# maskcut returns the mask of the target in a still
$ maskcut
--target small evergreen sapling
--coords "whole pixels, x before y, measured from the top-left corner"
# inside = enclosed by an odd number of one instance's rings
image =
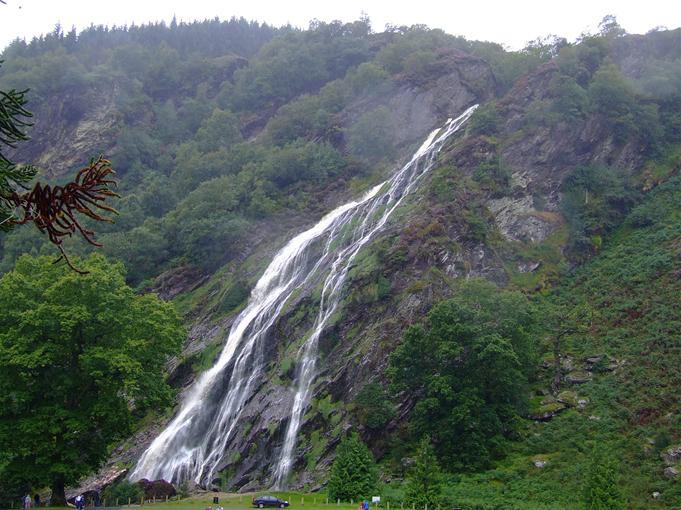
[[[328,496],[330,500],[355,501],[370,497],[376,487],[377,479],[377,470],[372,453],[362,441],[357,433],[352,433],[341,441],[336,451],[337,455],[332,468],[328,488]]]
[[[593,453],[592,460],[589,469],[585,486],[584,499],[584,508],[587,510],[624,510],[626,507],[626,501],[618,484],[619,478],[619,471],[617,466],[615,460],[604,452],[602,448],[597,448]]]
[[[442,505],[443,501],[442,497],[443,483],[442,473],[439,465],[429,436],[425,436],[419,444],[416,456],[416,462],[407,477],[406,483],[405,504],[419,509],[424,509],[429,508],[434,510]]]

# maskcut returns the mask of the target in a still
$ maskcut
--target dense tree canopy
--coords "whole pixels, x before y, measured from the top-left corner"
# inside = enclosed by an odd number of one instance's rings
[[[534,359],[532,335],[533,317],[528,302],[520,293],[500,290],[493,283],[473,280],[464,284],[454,298],[440,303],[431,310],[425,324],[412,326],[407,331],[404,339],[391,356],[389,372],[395,391],[407,391],[416,403],[410,417],[412,434],[417,439],[430,434],[439,456],[448,459],[448,465],[455,469],[472,469],[485,467],[493,458],[503,453],[505,439],[513,435],[516,420],[525,403],[525,389]]]
[[[172,394],[164,379],[164,367],[168,356],[178,351],[184,338],[184,332],[173,306],[162,302],[152,295],[138,296],[125,284],[123,266],[107,262],[102,256],[94,255],[80,263],[90,274],[79,275],[47,258],[21,257],[15,268],[0,280],[0,379],[0,480],[10,488],[52,486],[53,503],[63,502],[65,484],[70,484],[97,467],[106,457],[109,445],[128,434],[134,417],[138,418],[152,406],[168,402]]]

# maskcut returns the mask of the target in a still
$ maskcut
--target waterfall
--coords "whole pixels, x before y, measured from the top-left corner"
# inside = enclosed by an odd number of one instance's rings
[[[144,452],[130,476],[131,479],[163,479],[174,482],[191,479],[198,483],[211,481],[229,442],[234,438],[236,426],[244,406],[264,377],[264,348],[271,328],[294,291],[318,281],[325,273],[317,316],[311,333],[301,346],[296,371],[296,391],[279,461],[273,470],[273,482],[276,487],[283,487],[290,472],[296,437],[314,378],[318,340],[329,320],[340,305],[342,288],[349,270],[360,249],[385,226],[387,220],[423,174],[432,168],[436,156],[443,144],[474,112],[477,104],[430,134],[408,163],[387,180],[377,185],[358,200],[342,205],[326,215],[314,226],[290,240],[276,255],[252,291],[246,307],[235,320],[224,348],[214,366],[202,374],[185,396],[178,414]]]

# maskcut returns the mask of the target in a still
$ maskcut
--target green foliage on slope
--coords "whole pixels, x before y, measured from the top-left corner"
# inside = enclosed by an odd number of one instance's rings
[[[0,305],[3,311],[0,317],[0,453],[0,477],[3,496],[10,495],[19,486],[51,486],[53,504],[64,503],[64,484],[72,484],[99,465],[108,455],[110,445],[130,433],[132,424],[150,408],[168,403],[173,395],[165,382],[164,368],[168,357],[178,352],[186,334],[172,305],[162,302],[152,295],[136,296],[124,282],[124,271],[121,265],[108,263],[100,254],[78,262],[89,274],[80,275],[63,265],[54,265],[49,258],[21,257],[15,269],[0,278]]]
[[[534,347],[530,334],[534,321],[528,302],[521,294],[498,289],[494,284],[483,281],[472,281],[462,284],[455,298],[440,303],[430,311],[426,324],[408,328],[403,341],[391,355],[389,373],[395,392],[406,391],[416,403],[410,417],[410,432],[417,440],[427,435],[431,437],[441,460],[447,459],[449,470],[474,470],[487,467],[504,453],[506,440],[515,434],[520,413],[523,409],[528,378],[534,367]]]

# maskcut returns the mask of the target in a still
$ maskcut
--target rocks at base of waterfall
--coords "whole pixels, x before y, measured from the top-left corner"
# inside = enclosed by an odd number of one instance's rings
[[[170,483],[164,480],[158,480],[152,481],[145,479],[141,479],[137,483],[143,490],[145,499],[158,499],[163,500],[163,499],[175,496],[177,492],[174,486]]]
[[[112,467],[104,468],[98,473],[82,480],[78,487],[67,489],[65,494],[68,501],[75,499],[76,495],[96,492],[99,494],[106,488],[117,483],[125,478],[128,473],[128,468]]]
[[[665,477],[671,479],[677,478],[679,474],[678,468],[670,466],[666,468],[665,468],[663,472]]]
[[[675,465],[681,463],[681,445],[677,445],[669,448],[662,452],[660,455],[665,464],[669,466]]]

